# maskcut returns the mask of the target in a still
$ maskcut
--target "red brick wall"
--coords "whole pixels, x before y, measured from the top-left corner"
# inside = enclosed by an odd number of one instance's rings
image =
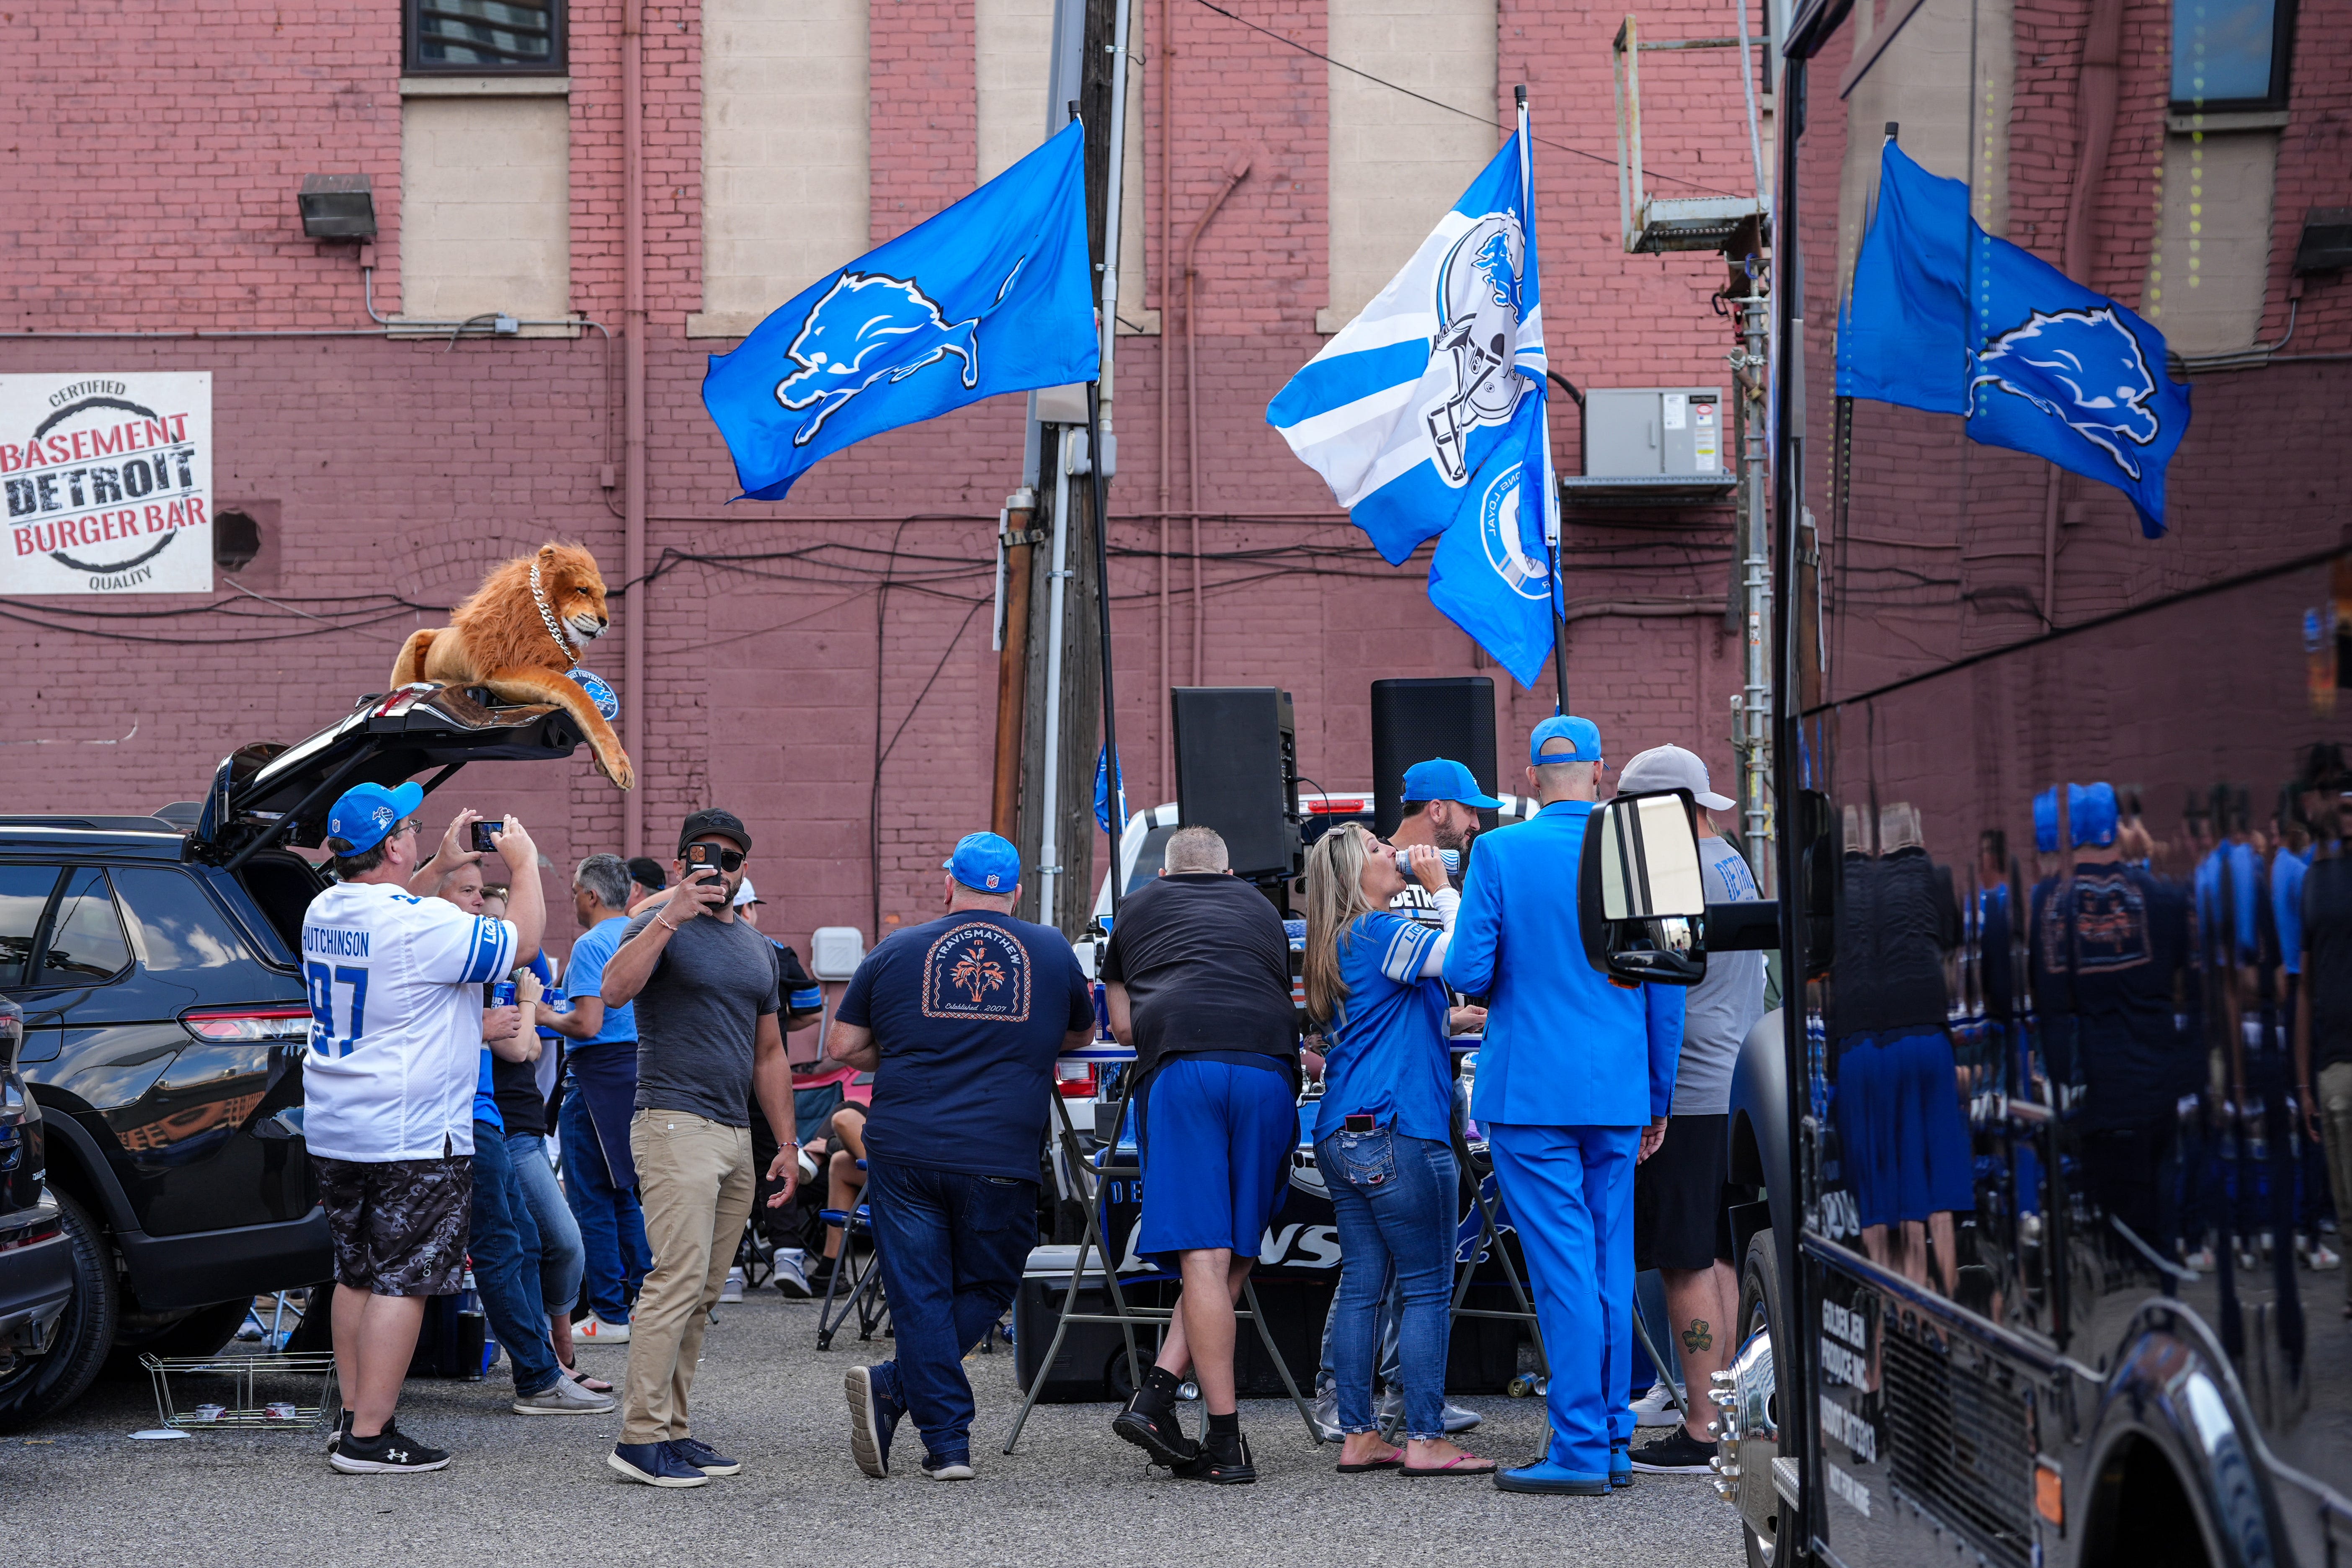
[[[684,811],[716,798],[747,816],[778,933],[871,921],[867,827],[879,717],[883,910],[909,919],[930,907],[944,845],[986,817],[994,682],[985,600],[996,509],[1019,482],[1019,399],[1003,399],[829,458],[782,504],[739,502],[698,390],[710,343],[684,339],[684,317],[699,309],[699,14],[691,4],[646,9],[651,550],[660,574],[615,611],[648,616],[646,747],[638,761],[648,847],[661,848]],[[266,553],[236,580],[305,614],[282,613],[223,585],[212,598],[0,603],[0,656],[10,674],[0,793],[13,809],[141,809],[197,794],[218,756],[247,739],[298,740],[382,685],[401,638],[466,593],[492,563],[552,535],[583,539],[618,581],[621,523],[598,471],[618,458],[619,353],[593,331],[574,342],[425,343],[345,339],[0,342],[0,370],[211,369],[216,379],[218,499],[278,503]],[[150,4],[18,18],[0,199],[19,219],[0,256],[0,318],[12,330],[364,328],[352,250],[302,240],[292,201],[303,173],[366,170],[376,184],[378,309],[398,306],[398,10],[328,5],[298,13],[234,4],[193,21]],[[1291,548],[1360,542],[1263,419],[1266,400],[1322,343],[1312,324],[1327,300],[1327,65],[1199,6],[1175,3],[1175,190],[1160,189],[1156,63],[1146,68],[1148,302],[1176,328],[1159,217],[1171,202],[1178,245],[1238,152],[1255,163],[1199,245],[1198,342],[1205,595],[1204,679],[1293,690],[1306,773],[1333,789],[1369,785],[1369,681],[1480,670],[1472,643],[1428,606],[1423,564],[1309,557]],[[1535,110],[1544,280],[1553,362],[1579,385],[1727,384],[1728,325],[1707,309],[1722,268],[1711,257],[1624,258],[1619,250],[1609,44],[1622,10],[1503,2],[1497,127],[1523,79]],[[1718,510],[1626,526],[1570,523],[1572,599],[1692,601],[1702,615],[1594,615],[1571,627],[1570,682],[1618,759],[1665,740],[1697,746],[1725,783],[1740,646],[1720,631],[1729,515]],[[975,163],[971,0],[877,5],[873,49],[874,237],[893,236],[968,188]],[[1160,799],[1157,500],[1161,341],[1129,337],[1118,348],[1121,471],[1112,489],[1117,679],[1134,795]],[[571,38],[574,306],[618,330],[622,266],[618,0],[574,0]],[[1753,178],[1728,51],[1645,60],[1646,160],[1653,171],[1736,193]],[[525,815],[556,866],[619,844],[624,799],[581,759],[557,768],[470,768],[444,798]],[[1504,692],[1503,777],[1551,698],[1487,667]],[[1318,0],[1278,0],[1248,15],[1311,49],[1326,44]],[[2011,461],[2007,505],[2038,527],[2039,478],[2023,460],[1973,451],[1970,486]],[[1642,15],[1652,38],[1719,33],[1718,11],[1682,1]],[[2282,195],[2326,184],[2325,124],[2282,163]],[[1190,556],[1174,563],[1173,678],[1191,679]],[[1555,444],[1563,469],[1577,468],[1582,431],[1566,398],[1555,398]],[[1173,506],[1187,507],[1182,382],[1171,432]],[[1921,460],[1953,461],[1949,431],[1920,430]],[[1160,5],[1138,7],[1147,51],[1159,47]],[[588,661],[618,681],[618,635]],[[884,605],[879,569],[893,542],[903,552]],[[1819,307],[1812,364],[1831,364]]]

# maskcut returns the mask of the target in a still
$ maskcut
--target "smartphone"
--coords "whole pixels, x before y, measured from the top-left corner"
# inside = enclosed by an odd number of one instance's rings
[[[719,847],[706,843],[697,843],[688,845],[686,857],[686,876],[691,878],[697,871],[706,869],[712,873],[711,880],[716,881],[721,869],[720,859],[721,851]]]
[[[1343,1123],[1343,1131],[1352,1133],[1368,1133],[1376,1130],[1377,1124],[1375,1116],[1371,1113],[1358,1112],[1346,1114]]]
[[[478,820],[470,825],[471,848],[478,853],[488,854],[498,852],[492,838],[493,833],[503,830],[503,818]]]

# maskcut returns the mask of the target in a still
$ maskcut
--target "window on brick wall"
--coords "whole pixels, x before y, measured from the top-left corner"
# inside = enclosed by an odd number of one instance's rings
[[[564,0],[404,0],[405,69],[409,73],[499,74],[560,73],[565,68]]]
[[[2176,112],[2284,110],[2287,105],[2288,76],[2295,0],[2173,0],[2171,102]]]

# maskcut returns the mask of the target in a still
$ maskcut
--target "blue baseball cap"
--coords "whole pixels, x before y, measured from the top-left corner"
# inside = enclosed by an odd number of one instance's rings
[[[1401,800],[1407,803],[1449,801],[1490,810],[1500,806],[1501,802],[1481,791],[1469,767],[1459,762],[1440,758],[1415,763],[1404,773]]]
[[[2103,847],[2113,844],[2117,834],[2118,812],[2116,795],[2110,783],[2099,782],[2074,788],[2070,794],[2070,832],[2073,845]]]
[[[2032,804],[2037,851],[2044,854],[2054,853],[2058,850],[2058,808],[2057,791],[2054,786],[2037,794]]]
[[[975,891],[992,894],[1009,894],[1020,884],[1021,866],[1019,852],[1010,841],[992,832],[983,831],[964,835],[942,867],[950,871],[956,881]]]
[[[1591,721],[1576,716],[1556,715],[1536,725],[1530,738],[1529,757],[1532,767],[1570,762],[1601,762],[1603,756],[1600,731]],[[1556,739],[1569,740],[1576,749],[1570,752],[1544,753],[1544,745]]]
[[[425,791],[413,780],[390,790],[373,783],[360,784],[345,792],[331,808],[327,821],[328,847],[338,855],[355,855],[374,847],[421,807]]]

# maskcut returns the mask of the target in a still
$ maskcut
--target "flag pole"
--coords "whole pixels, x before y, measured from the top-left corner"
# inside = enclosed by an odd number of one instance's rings
[[[1101,648],[1101,676],[1106,793],[1110,825],[1108,889],[1111,914],[1116,918],[1121,900],[1120,853],[1123,826],[1123,770],[1117,744],[1107,532],[1105,467],[1100,426],[1100,382],[1087,383],[1088,440],[1087,459],[1093,501],[1098,622]]]
[[[1548,575],[1548,600],[1552,622],[1557,710],[1562,715],[1570,711],[1567,664],[1566,626],[1559,556],[1560,535],[1559,501],[1551,449],[1547,395],[1542,443],[1544,514],[1543,524]],[[1537,251],[1533,231],[1536,216],[1532,195],[1531,152],[1526,86],[1522,84],[1515,87],[1523,207],[1528,226],[1528,250],[1531,256]]]

